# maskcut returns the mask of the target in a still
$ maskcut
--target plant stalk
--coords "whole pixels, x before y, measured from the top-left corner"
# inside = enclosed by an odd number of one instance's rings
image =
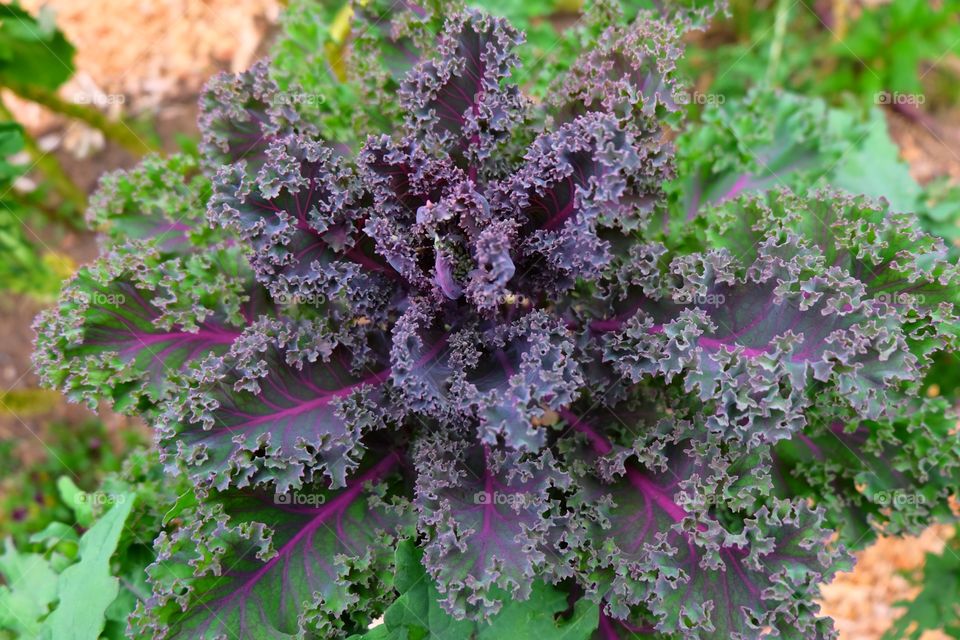
[[[37,142],[26,130],[22,130],[24,148],[34,162],[34,167],[48,179],[55,190],[65,201],[70,203],[81,216],[87,205],[87,196],[84,190],[79,187],[66,172],[54,154],[44,152],[39,146]],[[81,229],[83,225],[73,216],[65,216],[51,207],[42,206],[36,206],[50,218],[58,222],[65,223],[74,228]],[[15,121],[14,116],[0,98],[0,116],[11,121]]]
[[[109,139],[114,141],[136,156],[141,156],[158,150],[131,129],[127,123],[121,119],[117,121],[113,121],[97,109],[65,100],[53,92],[33,86],[8,84],[6,87],[21,98],[41,105],[57,113],[79,120],[100,131]]]
[[[774,28],[774,34],[770,49],[770,55],[766,75],[766,85],[773,87],[782,56],[787,24],[790,12],[792,8],[792,4],[788,4],[787,0],[778,0],[775,17]]]

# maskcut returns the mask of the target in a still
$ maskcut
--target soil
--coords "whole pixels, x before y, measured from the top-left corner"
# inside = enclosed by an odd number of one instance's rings
[[[197,137],[197,99],[204,82],[217,71],[237,71],[249,67],[253,60],[263,55],[280,9],[276,0],[161,0],[153,3],[140,0],[92,0],[82,6],[70,0],[26,0],[23,7],[34,12],[44,5],[55,12],[58,25],[77,48],[76,74],[59,92],[67,100],[85,96],[86,102],[96,104],[95,97],[123,97],[104,108],[114,115],[149,121],[165,152],[177,151],[178,136]],[[16,412],[0,409],[0,439],[15,438],[20,459],[28,462],[46,454],[45,434],[51,421],[77,421],[93,415],[87,408],[65,402],[58,394],[38,392],[39,380],[30,364],[34,338],[31,322],[45,304],[27,296],[9,295],[0,300],[0,399],[7,395],[7,406],[15,404],[8,394],[41,393],[27,409],[18,404]],[[77,122],[68,122],[42,108],[5,94],[4,99],[33,136],[52,149],[67,174],[87,193],[93,192],[102,174],[134,166],[138,158]],[[93,261],[99,252],[94,234],[71,231],[30,229],[38,245],[57,249],[79,265]],[[99,413],[110,431],[144,426],[102,409]]]
[[[59,91],[64,98],[122,96],[106,108],[115,115],[149,121],[165,152],[178,151],[178,136],[197,137],[197,100],[203,83],[217,71],[236,71],[246,68],[265,52],[280,6],[275,0],[250,0],[241,4],[230,0],[165,0],[155,3],[138,0],[93,0],[82,7],[70,0],[25,0],[24,7],[34,12],[44,5],[56,12],[58,25],[77,48],[76,75]],[[39,380],[31,366],[34,334],[30,326],[44,304],[29,296],[9,295],[0,300],[0,399],[17,411],[0,409],[0,439],[15,439],[21,460],[28,462],[45,455],[47,426],[55,421],[77,421],[93,416],[87,408],[65,402],[59,394],[39,391]],[[68,122],[42,108],[5,94],[5,101],[35,138],[50,146],[68,175],[87,193],[93,192],[102,174],[136,165],[138,158],[77,122]],[[38,245],[58,249],[80,266],[98,257],[97,240],[91,232],[30,229]],[[144,426],[105,410],[99,413],[110,431]],[[38,394],[26,407],[11,398],[22,393]],[[110,16],[123,16],[123,20],[109,20]]]
[[[838,574],[832,582],[821,587],[821,611],[833,619],[841,640],[879,640],[904,610],[894,604],[913,599],[920,592],[915,582],[921,575],[927,553],[944,553],[944,542],[954,535],[953,526],[939,525],[930,528],[920,535],[900,538],[882,538],[862,552],[857,553],[857,563],[853,571]],[[940,632],[925,632],[921,640],[948,640],[949,637]]]

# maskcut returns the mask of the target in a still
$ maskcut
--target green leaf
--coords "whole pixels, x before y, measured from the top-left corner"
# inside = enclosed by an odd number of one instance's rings
[[[22,150],[24,141],[22,127],[18,124],[14,122],[0,122],[0,158],[4,158]]]
[[[186,509],[196,506],[197,500],[195,493],[192,488],[185,491],[177,497],[176,501],[164,515],[162,519],[162,525],[165,526],[169,524],[171,520],[178,517]]]
[[[872,108],[868,122],[866,136],[843,156],[830,179],[831,184],[852,194],[863,194],[875,198],[884,197],[889,201],[893,210],[900,212],[916,212],[919,206],[920,187],[910,174],[908,165],[900,159],[899,149],[889,135],[885,118],[880,108]],[[830,110],[828,128],[838,133],[856,126],[858,117],[851,112],[834,109]]]
[[[44,259],[36,245],[28,238],[24,228],[23,220],[30,213],[14,203],[0,200],[0,255],[4,256],[0,264],[0,288],[5,291],[43,296],[55,294],[59,287],[59,279]],[[0,189],[9,189],[5,186],[0,178]],[[0,161],[0,172],[4,163]]]
[[[422,552],[411,541],[406,541],[398,547],[396,557],[396,587],[401,594],[384,614],[384,627],[389,633],[385,638],[409,638],[409,640],[419,640],[427,638],[457,638],[470,637],[474,623],[467,621],[457,621],[445,613],[438,604],[438,594],[433,582],[427,575],[421,563]]]
[[[46,558],[39,554],[17,552],[11,539],[6,539],[4,553],[0,557],[0,575],[7,584],[0,586],[0,629],[14,631],[22,638],[35,638],[40,630],[42,618],[47,615],[50,606],[56,598],[58,576]]]
[[[125,523],[135,500],[135,493],[115,496],[116,504],[84,534],[80,541],[79,561],[62,572],[58,592],[60,604],[51,615],[45,627],[46,637],[52,640],[97,640],[103,628],[107,609],[119,594],[119,579],[111,575],[110,559],[116,548]]]
[[[599,624],[599,608],[596,604],[585,599],[579,600],[574,607],[573,614],[569,620],[555,618],[567,609],[567,594],[547,584],[535,583],[529,600],[521,602],[515,601],[509,602],[493,620],[479,629],[478,640],[492,640],[509,637],[519,640],[542,640],[546,638],[563,638],[567,640],[588,639]]]
[[[572,616],[568,619],[559,616],[568,609],[567,594],[559,589],[541,582],[535,582],[529,599],[524,601],[507,600],[500,612],[486,623],[477,623],[467,620],[456,620],[445,612],[439,604],[440,596],[432,580],[426,573],[422,564],[422,551],[410,540],[401,543],[397,548],[395,585],[400,594],[384,615],[384,622],[361,635],[352,636],[349,640],[458,640],[464,638],[475,638],[479,640],[497,640],[501,638],[511,638],[517,640],[542,640],[561,637],[565,640],[587,639],[596,630],[599,622],[599,608],[595,603],[582,599],[576,603]]]
[[[66,505],[73,511],[79,525],[86,528],[91,526],[94,521],[93,505],[89,498],[89,494],[78,488],[71,478],[67,476],[61,476],[57,482],[57,488],[61,498]]]
[[[956,607],[960,599],[960,548],[955,539],[950,541],[940,555],[928,553],[925,560],[922,590],[914,600],[906,602],[897,602],[897,606],[906,606],[906,611],[883,636],[883,640],[918,640],[926,631],[939,630],[945,631],[951,637],[957,637],[960,630],[960,610]]]
[[[77,542],[78,538],[76,530],[64,522],[50,522],[42,531],[30,535],[29,542],[33,544],[42,544],[47,550],[51,549],[59,545],[63,542]]]
[[[73,75],[74,69],[74,48],[66,39],[61,31],[51,28],[49,19],[44,15],[39,21],[18,6],[3,3],[0,7],[0,84],[8,86],[25,85],[55,90]]]

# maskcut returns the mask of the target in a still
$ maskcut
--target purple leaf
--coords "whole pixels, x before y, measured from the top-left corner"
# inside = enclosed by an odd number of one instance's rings
[[[214,181],[214,193],[209,204],[209,217],[214,223],[234,228],[254,249],[253,263],[258,275],[278,301],[322,305],[331,297],[346,295],[359,314],[381,305],[385,280],[396,276],[392,268],[374,256],[359,229],[362,223],[360,204],[360,188],[351,172],[343,167],[328,147],[302,137],[290,136],[274,140],[266,148],[264,162],[255,176],[250,177],[243,162],[221,168]]]
[[[429,146],[437,146],[452,156],[465,158],[472,179],[477,176],[479,164],[488,158],[495,145],[507,136],[523,114],[525,102],[517,86],[508,82],[511,68],[519,62],[512,50],[522,42],[523,37],[502,19],[472,11],[452,16],[437,43],[437,57],[419,65],[409,74],[400,91],[401,104],[409,116],[408,127]]]
[[[165,418],[167,424],[161,430],[168,449],[187,462],[189,472],[199,485],[220,488],[274,483],[281,492],[325,474],[333,487],[343,486],[347,473],[358,465],[364,451],[361,439],[364,433],[385,427],[392,415],[384,405],[385,387],[391,372],[384,358],[362,361],[359,356],[361,349],[342,337],[326,334],[319,327],[305,326],[297,329],[278,323],[260,323],[250,328],[235,344],[226,356],[206,362],[191,385],[181,410]]]
[[[421,441],[415,454],[418,474],[416,503],[420,528],[428,538],[425,548],[424,565],[438,584],[444,609],[457,618],[485,616],[498,611],[502,603],[494,598],[492,590],[501,589],[520,601],[528,598],[534,576],[548,569],[554,558],[546,553],[549,532],[557,522],[556,506],[551,503],[548,492],[554,489],[566,489],[569,477],[557,468],[551,455],[524,456],[479,446],[463,447],[463,443],[447,441],[438,437]]]
[[[678,103],[682,96],[675,69],[682,50],[677,25],[642,12],[629,27],[612,26],[603,33],[596,45],[585,52],[572,64],[562,87],[551,99],[552,103],[561,110],[574,116],[588,112],[599,111],[617,116],[628,127],[634,127],[657,135],[659,126],[655,116],[680,110]]]
[[[269,60],[260,60],[248,71],[233,75],[223,73],[214,77],[205,87],[200,99],[201,114],[199,120],[202,137],[201,148],[207,171],[212,175],[222,166],[244,160],[249,170],[255,173],[264,161],[266,148],[278,138],[297,130],[314,134],[311,127],[300,121],[294,109],[285,103],[276,85],[269,76]]]
[[[573,358],[573,342],[567,330],[541,313],[533,312],[509,324],[485,330],[482,326],[462,326],[447,332],[424,305],[413,305],[396,325],[391,359],[393,363],[393,383],[400,391],[409,410],[455,424],[478,420],[481,441],[490,444],[503,444],[512,449],[539,449],[545,442],[545,431],[537,425],[547,409],[555,409],[574,400],[582,380],[578,365]]]
[[[558,292],[570,286],[574,278],[596,279],[611,260],[611,244],[601,236],[601,229],[635,230],[644,226],[655,203],[661,196],[661,184],[668,174],[657,142],[647,146],[620,128],[615,118],[602,114],[589,114],[537,139],[526,156],[524,166],[506,182],[504,198],[522,227],[523,238],[518,269],[532,280],[531,288]]]
[[[196,513],[174,534],[160,536],[157,562],[148,569],[155,591],[139,624],[147,628],[157,624],[150,619],[168,616],[164,637],[172,639],[255,638],[285,638],[308,635],[336,637],[345,624],[368,625],[389,598],[394,542],[409,529],[403,508],[383,500],[384,481],[400,462],[397,454],[389,454],[337,491],[313,489],[277,494],[237,489],[206,495]],[[194,575],[176,576],[163,568],[175,564],[194,567]]]

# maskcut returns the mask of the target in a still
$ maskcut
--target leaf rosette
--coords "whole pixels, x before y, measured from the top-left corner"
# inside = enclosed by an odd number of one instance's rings
[[[664,123],[678,119],[680,88],[674,72],[682,34],[705,12],[639,13],[633,23],[611,25],[546,101],[529,100],[514,79],[522,35],[504,20],[474,11],[452,12],[432,47],[427,32],[436,13],[406,4],[394,17],[410,29],[365,33],[359,44],[411,52],[405,74],[370,79],[399,89],[395,130],[344,145],[299,120],[262,63],[248,73],[214,79],[203,96],[203,172],[186,162],[158,163],[106,180],[94,219],[110,234],[108,257],[78,273],[55,308],[40,317],[37,363],[47,383],[88,402],[107,401],[152,423],[169,471],[188,474],[199,499],[167,523],[150,576],[155,594],[132,621],[135,631],[161,638],[417,637],[459,631],[488,638],[504,619],[614,638],[636,632],[697,638],[826,637],[833,633],[813,603],[818,584],[849,564],[844,545],[830,541],[830,524],[849,542],[881,525],[914,531],[940,508],[888,503],[892,492],[919,492],[932,501],[957,492],[957,466],[944,463],[959,446],[941,404],[919,402],[916,392],[935,354],[956,349],[956,271],[942,242],[920,230],[913,215],[833,191],[707,199],[682,234],[663,233],[687,176],[679,175]],[[189,195],[191,183],[210,181],[205,230]],[[549,620],[529,609],[544,601],[556,612],[566,597],[570,610]],[[149,203],[150,222],[135,225],[138,201]],[[357,20],[370,20],[376,5],[358,6]],[[112,307],[98,296],[124,294]],[[167,199],[150,194],[170,183]]]

